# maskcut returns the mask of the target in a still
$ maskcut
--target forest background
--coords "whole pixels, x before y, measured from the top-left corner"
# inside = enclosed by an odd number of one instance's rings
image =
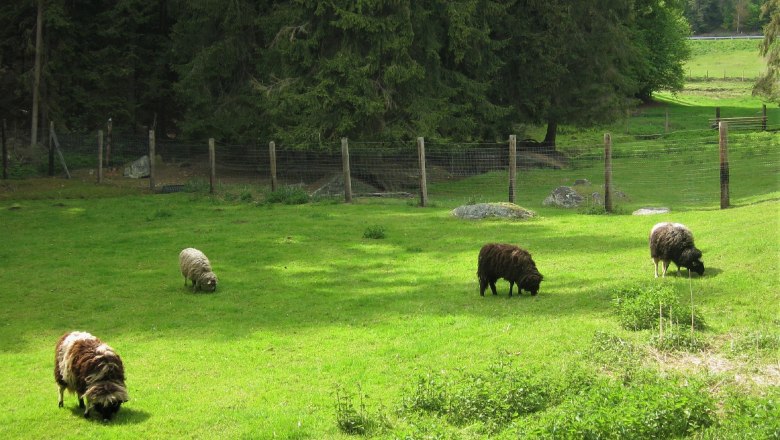
[[[651,100],[653,92],[681,90],[684,80],[683,63],[688,55],[687,36],[722,32],[760,34],[770,15],[761,13],[761,0],[593,0],[570,2],[561,0],[363,1],[227,1],[129,0],[111,1],[19,0],[0,5],[0,108],[8,124],[16,129],[46,128],[51,120],[59,132],[88,132],[104,126],[110,117],[116,127],[142,134],[151,128],[167,138],[194,139],[213,137],[226,142],[254,142],[271,139],[290,146],[332,141],[344,137],[367,140],[407,140],[422,135],[431,140],[502,140],[508,132],[521,133],[526,125],[546,126],[544,142],[554,145],[559,123],[585,127],[611,121],[639,102]],[[36,30],[42,30],[38,110],[34,112]]]

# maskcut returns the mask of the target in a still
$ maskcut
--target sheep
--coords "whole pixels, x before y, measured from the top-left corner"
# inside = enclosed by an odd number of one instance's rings
[[[211,267],[209,260],[203,252],[193,248],[186,248],[181,251],[179,255],[180,268],[181,272],[184,277],[184,285],[187,286],[187,279],[192,280],[193,291],[202,290],[212,292],[216,289],[218,280]]]
[[[121,405],[129,400],[125,382],[124,368],[120,357],[113,349],[94,336],[86,332],[75,331],[63,334],[57,342],[55,352],[55,366],[54,370],[55,380],[59,387],[59,408],[64,407],[63,394],[65,389],[77,394],[80,408],[85,409],[83,417],[88,418],[92,409],[99,413],[105,423],[119,411]],[[83,398],[87,398],[87,405],[84,404]]]
[[[681,267],[684,267],[703,276],[705,266],[701,260],[702,252],[695,247],[692,232],[685,226],[679,223],[663,222],[653,226],[650,233],[649,240],[650,254],[655,266],[655,277],[658,278],[658,262],[663,261],[662,277],[665,277],[670,262],[674,262],[677,267],[679,276]]]
[[[477,275],[480,285],[480,295],[483,296],[487,286],[490,285],[493,295],[497,295],[495,284],[497,279],[503,278],[509,281],[510,285],[509,296],[511,297],[514,284],[518,285],[518,295],[525,289],[535,296],[538,292],[543,276],[538,271],[530,253],[516,246],[509,244],[490,243],[483,246],[480,251],[478,259],[478,268]]]

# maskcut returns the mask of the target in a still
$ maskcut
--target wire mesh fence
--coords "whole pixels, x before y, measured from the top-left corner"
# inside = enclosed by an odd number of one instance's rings
[[[348,187],[353,197],[396,197],[419,201],[424,189],[432,203],[451,204],[510,201],[510,142],[459,143],[424,142],[424,180],[418,141],[378,142],[355,141],[320,143],[293,147],[262,142],[247,144],[215,143],[212,169],[208,142],[190,142],[162,139],[154,143],[154,190],[158,192],[191,191],[213,191],[226,194],[250,192],[252,200],[272,190],[272,186],[301,188],[314,197],[346,198]],[[632,118],[629,123],[635,128],[612,134],[612,200],[619,209],[632,209],[638,206],[665,206],[679,209],[717,205],[721,195],[721,157],[718,130],[712,129],[712,118],[700,116],[697,130],[668,130],[669,118],[662,113],[645,118]],[[519,139],[516,144],[516,203],[529,207],[540,207],[556,187],[571,186],[582,199],[581,206],[590,207],[604,206],[604,132],[582,131],[566,134],[554,148],[532,141]],[[727,153],[731,198],[740,200],[780,190],[780,127],[749,114],[728,122]],[[150,136],[118,132],[103,137],[105,184],[114,184],[147,176],[125,177],[132,162],[150,153]],[[58,138],[64,160],[76,178],[96,179],[100,134],[61,134]],[[17,169],[24,165],[25,156],[16,152],[8,155],[17,160]],[[27,155],[47,156],[48,151],[44,148]],[[45,161],[39,161],[36,173],[45,173]],[[59,174],[61,165],[55,161],[54,170]],[[345,163],[344,146],[349,158]]]

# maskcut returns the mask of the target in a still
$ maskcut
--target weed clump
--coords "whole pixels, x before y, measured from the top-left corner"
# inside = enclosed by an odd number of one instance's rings
[[[370,239],[384,239],[386,235],[385,234],[385,228],[380,225],[374,225],[366,228],[363,234],[363,238]]]
[[[652,285],[645,287],[631,287],[617,291],[614,296],[613,304],[618,316],[619,321],[622,327],[629,330],[641,330],[658,328],[666,321],[673,323],[680,323],[691,322],[691,307],[682,305],[670,285]],[[692,312],[694,329],[705,329],[704,319],[698,310],[694,308]]]
[[[353,435],[365,435],[373,433],[389,426],[389,422],[381,409],[372,415],[367,409],[362,391],[358,385],[357,400],[357,404],[354,403],[355,395],[346,391],[340,385],[335,390],[336,403],[335,408],[337,424],[340,430],[346,434]]]

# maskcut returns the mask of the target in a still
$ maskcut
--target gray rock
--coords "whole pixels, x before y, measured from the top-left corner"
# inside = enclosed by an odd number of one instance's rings
[[[567,186],[562,186],[553,190],[551,194],[543,201],[543,206],[554,206],[566,208],[574,208],[579,206],[583,202],[584,198],[571,187]]]
[[[647,215],[662,214],[669,213],[671,209],[664,207],[644,207],[646,208],[641,208],[637,210],[632,213],[634,215]]]
[[[124,176],[132,178],[141,178],[150,176],[150,164],[149,157],[145,155],[133,162],[128,166],[124,170]]]
[[[499,203],[484,203],[469,205],[464,205],[456,208],[451,212],[453,216],[465,219],[481,219],[491,217],[515,219],[523,219],[533,217],[536,215],[533,211],[527,210],[515,204],[506,202]]]
[[[583,179],[579,179],[575,180],[574,184],[575,186],[584,185],[591,185],[591,183],[588,179],[584,178]]]

